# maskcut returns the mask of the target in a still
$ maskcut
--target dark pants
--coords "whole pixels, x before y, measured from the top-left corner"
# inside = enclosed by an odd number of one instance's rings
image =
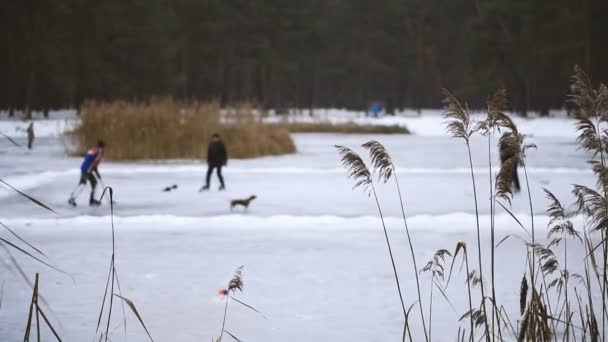
[[[90,198],[92,201],[95,197],[95,190],[97,183],[98,182],[96,177],[94,176],[93,172],[91,172],[87,174],[83,172],[81,175],[81,178],[79,184],[86,184],[87,180],[89,181],[91,186],[91,191]]]
[[[209,165],[208,168],[206,176],[206,186],[208,187],[210,184],[210,179],[214,169],[217,169],[217,173],[220,183],[223,188],[224,184],[224,180],[221,172],[222,168],[222,165]]]

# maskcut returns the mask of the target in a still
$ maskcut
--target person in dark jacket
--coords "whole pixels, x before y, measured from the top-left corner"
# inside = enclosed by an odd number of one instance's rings
[[[217,173],[220,183],[219,191],[226,189],[223,177],[221,172],[222,168],[227,165],[228,155],[225,146],[220,137],[218,133],[212,135],[211,141],[208,148],[207,158],[208,168],[206,176],[206,184],[199,191],[209,190],[210,186],[210,179],[214,169],[217,169]]]

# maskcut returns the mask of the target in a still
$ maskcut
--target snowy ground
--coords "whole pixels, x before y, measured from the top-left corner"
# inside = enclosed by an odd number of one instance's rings
[[[445,137],[438,116],[384,118],[408,125],[417,134],[406,136],[310,134],[294,135],[299,153],[289,156],[230,161],[225,173],[228,191],[198,194],[206,167],[198,161],[131,163],[103,163],[100,169],[106,185],[114,187],[116,198],[117,266],[124,295],[134,300],[156,341],[199,341],[218,336],[223,312],[223,302],[216,292],[228,282],[235,267],[244,265],[245,292],[238,297],[259,309],[269,320],[233,303],[229,311],[227,329],[246,341],[394,341],[401,338],[401,311],[375,203],[359,190],[352,191],[333,145],[357,146],[370,139],[378,139],[386,145],[396,162],[420,268],[439,247],[453,250],[458,241],[466,241],[473,254],[475,218],[467,156],[462,142]],[[109,264],[111,240],[109,206],[92,209],[85,205],[87,194],[81,195],[78,208],[70,208],[65,201],[78,180],[79,158],[66,157],[60,131],[66,128],[66,117],[36,124],[41,127],[35,149],[29,152],[0,139],[0,178],[44,201],[59,213],[55,216],[0,187],[0,219],[47,254],[50,262],[71,274],[72,279],[20,257],[28,276],[41,272],[41,292],[53,311],[52,316],[66,342],[93,339]],[[539,149],[530,153],[528,166],[538,236],[544,236],[546,224],[544,186],[569,204],[571,183],[593,185],[593,178],[585,164],[586,155],[577,150],[571,122],[565,119],[518,120],[522,132],[529,133]],[[394,247],[407,303],[415,302],[414,278],[395,189],[390,184],[379,186],[379,194]],[[4,294],[0,315],[0,340],[13,341],[23,336],[31,292],[18,275],[3,271]],[[522,244],[515,239],[506,241],[498,250],[498,297],[510,313],[516,314],[519,284],[525,265]],[[433,341],[451,341],[458,330],[458,318],[467,309],[463,274],[457,274],[447,291],[456,312],[440,297],[435,297],[433,312]],[[487,141],[475,138],[473,148],[485,244],[489,241]],[[146,335],[129,314],[126,338],[122,327],[111,336],[113,341],[146,341]],[[526,235],[506,213],[500,209],[496,221],[499,237],[514,233]],[[229,199],[258,195],[248,212],[229,212]],[[531,222],[525,195],[514,199],[513,210],[527,227]],[[0,120],[0,131],[24,143],[23,133],[14,128],[25,124]],[[428,306],[429,278],[422,275],[424,303]],[[414,315],[414,334],[421,338],[419,314]],[[160,189],[175,183],[180,188],[167,194]],[[582,257],[574,246],[572,261]],[[112,326],[120,324],[120,309]]]

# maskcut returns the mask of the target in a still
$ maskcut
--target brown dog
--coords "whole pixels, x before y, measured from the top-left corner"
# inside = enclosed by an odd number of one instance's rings
[[[250,204],[256,197],[257,196],[253,195],[245,199],[236,199],[231,201],[230,203],[230,207],[231,211],[237,206],[243,206],[247,210]]]

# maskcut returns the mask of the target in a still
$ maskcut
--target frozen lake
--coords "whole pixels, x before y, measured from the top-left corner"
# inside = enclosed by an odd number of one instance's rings
[[[103,162],[100,168],[105,184],[114,187],[116,201],[117,265],[124,296],[133,299],[156,341],[200,341],[219,336],[224,303],[216,292],[226,284],[235,268],[244,264],[245,292],[237,297],[258,308],[269,320],[233,303],[229,311],[227,329],[246,341],[393,341],[401,339],[401,311],[375,203],[345,178],[334,144],[356,147],[373,138],[386,145],[396,163],[420,269],[439,247],[453,250],[459,240],[473,247],[476,241],[473,196],[465,146],[461,141],[435,134],[371,136],[365,135],[296,134],[297,155],[230,161],[224,172],[228,191],[217,192],[217,179],[213,177],[212,192],[198,193],[207,167],[199,161],[123,163]],[[39,138],[33,151],[24,151],[0,139],[0,178],[54,207],[58,215],[46,212],[4,188],[0,188],[0,219],[49,256],[49,261],[69,273],[71,278],[19,257],[28,275],[41,272],[41,292],[52,309],[51,318],[66,341],[93,340],[111,252],[109,207],[89,208],[86,204],[88,193],[81,194],[78,208],[71,208],[66,200],[79,179],[80,158],[65,157],[63,139],[51,134]],[[565,203],[571,203],[571,184],[594,185],[594,179],[572,134],[533,131],[534,125],[528,125],[531,140],[539,146],[528,155],[528,168],[538,235],[544,238],[546,222],[543,186],[554,192]],[[14,341],[23,337],[31,291],[17,274],[3,272],[4,294],[0,316],[0,340]],[[378,187],[408,304],[415,302],[414,280],[396,192],[391,183]],[[498,297],[511,313],[516,313],[519,284],[525,267],[524,246],[514,238],[498,248]],[[464,274],[456,274],[447,292],[457,312],[435,293],[433,313],[433,341],[452,341],[458,329],[458,319],[468,307],[463,289]],[[486,139],[472,140],[485,244],[489,243],[489,177]],[[121,327],[112,334],[112,341],[145,341],[147,336],[128,312],[127,336]],[[496,221],[499,239],[510,233],[525,234],[505,212],[499,209]],[[513,200],[513,210],[527,227],[530,222],[527,199],[524,192]],[[258,196],[248,212],[230,212],[228,201],[254,194]],[[424,296],[428,301],[430,278],[423,274]],[[412,320],[415,338],[420,332],[418,314]],[[117,308],[112,326],[120,325],[122,313]],[[160,189],[177,183],[178,189],[167,194]],[[495,154],[492,165],[499,166]],[[4,264],[10,263],[2,253]]]

